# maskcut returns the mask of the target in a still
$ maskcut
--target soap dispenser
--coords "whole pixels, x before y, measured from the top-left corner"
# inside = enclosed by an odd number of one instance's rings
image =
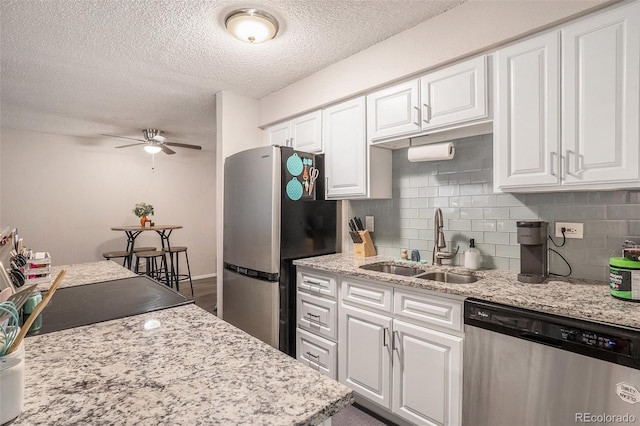
[[[470,239],[470,248],[465,252],[464,261],[464,268],[472,270],[476,270],[480,268],[481,258],[479,250],[475,248],[475,239]]]

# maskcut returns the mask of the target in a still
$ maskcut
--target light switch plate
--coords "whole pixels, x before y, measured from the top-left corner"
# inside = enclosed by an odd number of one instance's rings
[[[583,224],[581,223],[555,222],[555,237],[562,237],[562,228],[565,228],[565,237],[568,239],[583,239]]]
[[[372,216],[365,216],[365,228],[370,232],[374,232],[374,217]]]

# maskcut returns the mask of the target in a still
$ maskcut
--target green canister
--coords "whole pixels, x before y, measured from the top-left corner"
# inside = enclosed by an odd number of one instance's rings
[[[42,296],[40,292],[36,292],[27,299],[23,307],[23,324],[32,313],[37,305],[42,302]],[[29,330],[31,332],[39,330],[42,326],[42,314],[39,314],[35,321],[33,323]]]
[[[631,260],[623,257],[614,257],[610,259],[610,294],[615,297],[620,299],[640,302],[640,262]]]

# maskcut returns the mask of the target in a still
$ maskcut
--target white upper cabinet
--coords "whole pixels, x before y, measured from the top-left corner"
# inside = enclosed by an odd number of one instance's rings
[[[415,79],[374,93],[367,96],[367,123],[370,140],[377,140],[400,135],[415,133],[421,131],[419,92],[419,79]]]
[[[499,50],[496,54],[496,110],[494,118],[494,167],[500,187],[532,185],[559,185],[560,181],[560,39],[559,32],[552,32]]]
[[[391,150],[375,147],[368,147],[366,139],[366,105],[364,96],[328,108],[323,111],[323,135],[325,147],[325,161],[326,199],[391,198]]]
[[[487,72],[487,57],[485,55],[436,71],[421,77],[367,95],[367,126],[369,139],[373,144],[409,136],[420,136],[432,131],[441,132],[487,120],[489,116]]]
[[[287,121],[267,128],[264,133],[265,137],[265,144],[268,145],[291,146],[290,141],[290,122]]]
[[[639,128],[640,104],[640,2],[635,2],[612,8],[564,26],[558,30],[514,44],[497,52],[497,80],[496,112],[494,120],[494,184],[496,190],[520,192],[589,189],[616,189],[640,186],[640,132]]]
[[[461,123],[469,121],[488,117],[487,57],[484,55],[443,69],[424,76],[420,78],[422,111],[422,130],[429,130]]]
[[[267,145],[276,145],[292,147],[297,150],[308,152],[322,152],[322,111],[318,110],[313,112],[273,126],[268,127],[265,131]]]
[[[623,7],[604,12],[562,28],[562,76],[563,116],[562,139],[566,167],[564,184],[569,185],[597,182],[632,181],[639,185],[639,133],[640,25],[640,3],[634,2],[631,6]]]

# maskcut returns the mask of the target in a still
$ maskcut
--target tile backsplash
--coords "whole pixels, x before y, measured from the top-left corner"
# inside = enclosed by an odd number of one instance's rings
[[[402,248],[419,250],[422,259],[431,261],[434,239],[434,208],[441,207],[444,219],[444,232],[448,250],[461,249],[453,261],[456,265],[464,264],[464,253],[473,237],[482,255],[482,267],[520,270],[519,256],[520,247],[517,243],[516,224],[517,220],[544,220],[550,223],[549,232],[553,230],[555,221],[584,223],[584,239],[568,239],[565,246],[557,248],[549,241],[549,246],[563,255],[572,267],[572,277],[607,281],[609,257],[621,255],[621,247],[625,239],[640,240],[640,190],[511,194],[493,192],[492,134],[455,140],[455,155],[454,160],[412,163],[407,160],[407,148],[393,151],[393,199],[351,201],[350,217],[371,215],[375,217],[374,243],[379,254],[399,257]],[[569,268],[554,252],[549,254],[550,273],[566,274]],[[558,244],[563,238],[553,238]]]

